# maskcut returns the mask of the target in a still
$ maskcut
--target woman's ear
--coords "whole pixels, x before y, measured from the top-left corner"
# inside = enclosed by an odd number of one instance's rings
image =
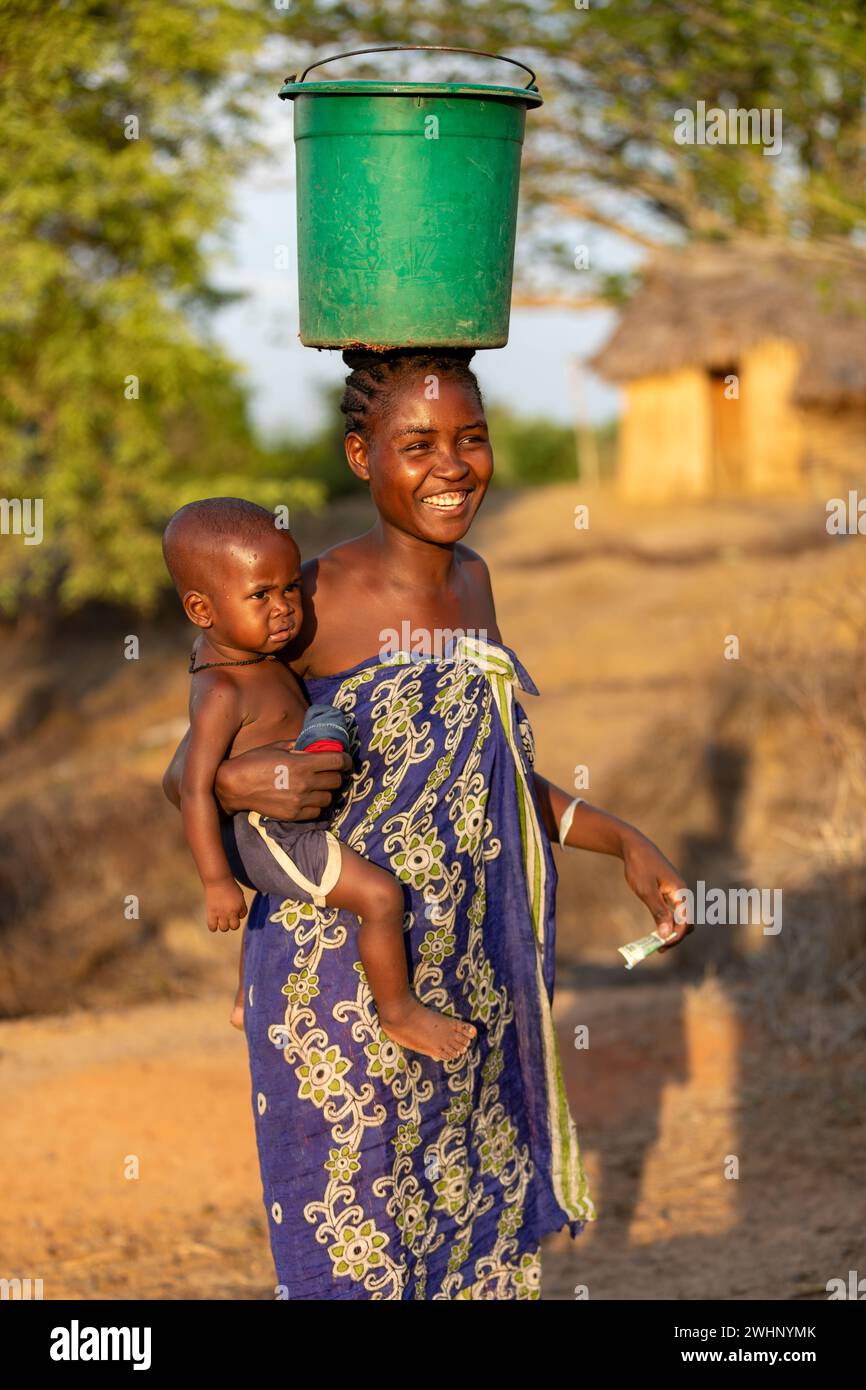
[[[345,436],[344,444],[346,456],[349,466],[355,475],[362,481],[369,482],[369,466],[367,446],[366,442],[361,435],[353,431]]]
[[[190,621],[201,628],[210,628],[213,624],[213,615],[210,600],[206,595],[197,591],[188,591],[182,598],[184,610]]]

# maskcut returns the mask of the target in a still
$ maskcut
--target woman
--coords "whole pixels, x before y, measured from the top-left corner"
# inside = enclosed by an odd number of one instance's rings
[[[484,497],[494,467],[481,396],[465,352],[348,354],[345,454],[354,473],[368,484],[379,517],[370,532],[327,551],[304,567],[305,627],[287,656],[313,702],[335,703],[350,715],[358,734],[354,776],[338,799],[331,825],[338,837],[397,876],[405,892],[406,945],[414,991],[422,1001],[477,1025],[470,1048],[448,1064],[401,1049],[380,1031],[356,949],[357,918],[258,894],[248,921],[245,973],[246,1018],[257,1141],[272,1250],[283,1296],[292,1299],[503,1299],[539,1297],[541,1237],[566,1225],[575,1236],[596,1216],[563,1086],[552,1019],[556,869],[551,849],[572,797],[534,772],[531,729],[513,687],[538,693],[518,657],[501,641],[487,567],[462,541]],[[341,780],[341,754],[293,755],[290,792],[275,790],[285,750],[273,747],[223,763],[215,786],[226,813],[248,808],[283,819],[315,818]],[[564,843],[622,857],[628,882],[673,944],[689,930],[676,925],[668,899],[685,884],[668,860],[637,829],[583,802],[577,805]],[[166,790],[176,802],[183,744],[166,776]],[[387,650],[395,634],[408,633],[414,650]]]

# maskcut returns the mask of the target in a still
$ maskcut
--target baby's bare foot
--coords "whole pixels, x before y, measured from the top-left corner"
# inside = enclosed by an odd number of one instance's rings
[[[241,1030],[244,1030],[244,1006],[242,998],[235,1001],[230,1018],[231,1025]]]
[[[387,1037],[406,1048],[432,1057],[437,1060],[450,1060],[466,1050],[477,1032],[476,1028],[471,1024],[436,1011],[421,1004],[417,1000],[411,999],[399,1016],[385,1019],[380,1015],[380,1024]]]

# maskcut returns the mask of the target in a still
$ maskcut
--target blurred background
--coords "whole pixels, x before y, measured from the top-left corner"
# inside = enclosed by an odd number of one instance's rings
[[[475,358],[493,436],[497,477],[469,540],[491,564],[501,629],[542,692],[526,701],[544,774],[643,828],[696,886],[782,890],[783,924],[699,925],[686,944],[625,974],[615,948],[652,927],[614,860],[560,854],[556,1015],[566,1076],[600,1220],[577,1241],[549,1238],[542,1296],[562,1300],[587,1283],[592,1298],[826,1298],[826,1281],[866,1267],[861,1162],[866,1071],[866,702],[863,691],[866,451],[866,3],[836,0],[800,12],[780,0],[574,3],[567,0],[388,2],[75,0],[51,7],[11,0],[0,13],[0,498],[44,498],[44,540],[26,546],[5,503],[0,538],[0,1058],[4,1105],[0,1276],[44,1278],[45,1297],[273,1297],[242,1040],[228,1025],[239,942],[207,933],[194,869],[159,779],[186,725],[188,630],[164,575],[159,536],[169,514],[188,499],[228,493],[286,506],[305,556],[368,527],[373,513],[343,461],[340,354],[302,349],[298,339],[291,104],[275,98],[283,77],[328,54],[388,43],[444,44],[510,54],[534,65],[545,104],[527,117],[510,344]],[[493,60],[389,53],[335,64],[332,75],[507,79]],[[773,112],[782,143],[678,143],[678,111]],[[590,1048],[574,1047],[579,1024],[590,1025]]]

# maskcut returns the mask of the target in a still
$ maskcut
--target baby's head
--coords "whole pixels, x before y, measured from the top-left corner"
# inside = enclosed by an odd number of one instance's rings
[[[300,629],[302,614],[300,559],[298,548],[288,531],[277,526],[275,517],[261,506],[239,498],[210,498],[186,504],[171,517],[163,536],[163,555],[189,619],[221,644],[252,653],[280,651]]]

